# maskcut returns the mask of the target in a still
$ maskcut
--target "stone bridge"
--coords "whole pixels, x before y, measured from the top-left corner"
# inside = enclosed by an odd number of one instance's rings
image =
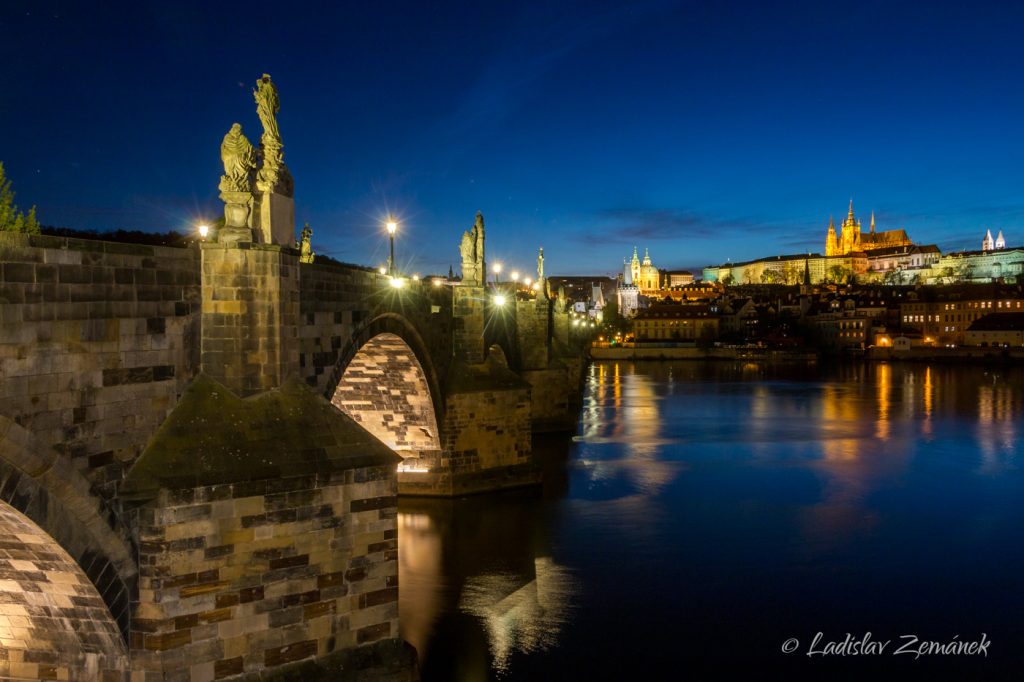
[[[410,656],[398,638],[396,494],[455,495],[534,483],[540,478],[530,453],[531,433],[574,425],[582,365],[565,311],[545,295],[438,279],[393,281],[371,269],[306,261],[290,246],[253,243],[203,243],[184,249],[0,233],[0,524],[6,531],[0,542],[0,678],[187,680],[271,677],[277,672],[340,679],[392,664],[405,671]]]

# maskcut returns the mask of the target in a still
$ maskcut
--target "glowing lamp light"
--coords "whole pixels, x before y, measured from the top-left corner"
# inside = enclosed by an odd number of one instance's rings
[[[442,286],[443,282],[440,278],[433,278],[432,282],[434,287],[438,287]]]
[[[381,275],[385,275],[387,272],[387,268],[383,267],[381,267],[380,269],[379,267],[379,272]]]
[[[198,233],[202,239],[206,239],[209,233],[209,226],[205,224],[200,224],[198,227]]]
[[[535,283],[532,285],[532,289],[535,291],[539,291],[539,283]]]
[[[386,224],[386,229],[389,235],[394,235],[397,230],[397,224],[394,220],[389,220]]]
[[[532,282],[531,278],[527,277],[526,277],[523,282],[525,286],[530,287],[530,286]]]
[[[417,281],[417,283],[420,279],[420,277],[418,274],[414,274],[412,277],[413,281]]]
[[[402,279],[397,277],[390,278],[390,284],[392,288],[399,289],[403,287],[404,283]]]
[[[496,275],[500,274],[502,270],[502,266],[501,263],[495,263],[492,268],[495,275]]]
[[[506,303],[506,299],[504,295],[499,294],[494,296],[493,300],[494,304],[498,306],[502,306]]]
[[[513,282],[517,282],[519,278],[519,274],[518,271],[513,270],[510,274],[511,279]]]

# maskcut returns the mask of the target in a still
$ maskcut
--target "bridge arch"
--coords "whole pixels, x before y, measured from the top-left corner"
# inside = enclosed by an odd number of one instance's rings
[[[441,435],[439,426],[443,418],[443,396],[439,378],[421,336],[404,318],[390,312],[375,318],[354,335],[341,354],[328,386],[327,399],[406,460],[400,467],[430,468],[439,461],[441,450]]]
[[[0,677],[8,679],[106,679],[112,674],[120,680],[129,668],[126,645],[115,622],[92,582],[75,560],[44,530],[23,514],[5,502],[0,502],[0,536],[2,540],[3,578],[0,582],[0,639],[5,654],[0,662]]]
[[[91,486],[66,458],[41,442],[29,431],[7,417],[0,415],[0,504],[6,504],[45,534],[45,538],[76,562],[78,569],[90,582],[123,639],[127,642],[130,620],[130,605],[136,586],[138,572],[131,544],[114,513],[91,490]]]

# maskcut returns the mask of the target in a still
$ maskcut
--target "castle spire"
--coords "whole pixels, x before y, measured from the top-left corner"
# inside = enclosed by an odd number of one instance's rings
[[[870,233],[874,234],[875,230],[875,218],[873,210],[871,213],[870,232]]]

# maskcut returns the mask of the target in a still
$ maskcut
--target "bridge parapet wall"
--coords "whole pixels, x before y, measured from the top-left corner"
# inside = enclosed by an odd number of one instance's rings
[[[197,250],[19,234],[0,234],[0,412],[67,457],[107,497],[112,496],[125,470],[135,461],[151,434],[173,408],[186,383],[198,372],[199,267]]]

